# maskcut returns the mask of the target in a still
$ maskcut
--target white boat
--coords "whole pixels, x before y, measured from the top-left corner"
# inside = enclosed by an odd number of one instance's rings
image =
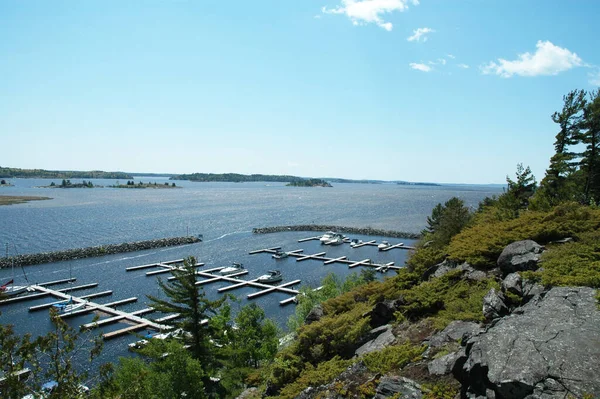
[[[72,297],[67,301],[63,302],[52,305],[53,307],[54,308],[58,310],[58,314],[67,314],[83,308],[86,306],[86,301],[80,302],[74,302]]]
[[[14,259],[13,257],[11,266],[12,272],[12,276],[11,280],[4,284],[0,286],[0,294],[5,296],[10,297],[16,296],[27,291],[28,291],[29,286],[14,285],[14,277],[15,279],[14,270]],[[8,242],[6,245],[6,257],[8,258],[9,253],[8,252]]]
[[[289,255],[288,253],[280,250],[276,250],[276,251],[272,256],[272,258],[279,259],[287,258]]]
[[[378,245],[378,249],[381,250],[388,248],[390,245],[390,243],[389,242],[384,240],[385,241],[383,241]]]
[[[144,336],[144,339],[139,340],[129,344],[128,345],[129,350],[138,350],[142,348],[148,344],[150,340],[164,340],[173,337],[173,332],[167,332],[165,333],[149,333]]]
[[[324,243],[327,245],[340,245],[344,243],[344,236],[341,234],[336,233],[331,237],[332,238]]]
[[[224,276],[234,274],[242,271],[245,270],[243,264],[236,262],[234,262],[232,266],[226,267],[220,270],[219,273],[220,274]]]
[[[278,270],[271,270],[267,272],[269,273],[258,277],[257,282],[266,284],[278,282],[282,280],[282,276],[280,271]]]
[[[328,231],[319,238],[321,239],[319,239],[322,244],[324,244],[328,241],[331,240],[336,233],[332,231]]]
[[[350,244],[351,247],[354,248],[363,243],[363,241],[359,239],[352,239],[351,243]]]
[[[0,294],[5,296],[12,297],[18,295],[27,291],[28,290],[28,286],[18,286],[13,284],[14,280],[11,279],[10,281],[0,287]]]
[[[34,394],[28,394],[20,399],[42,399],[50,397],[59,385],[55,380],[44,383],[41,388],[41,392]],[[83,384],[79,384],[78,387],[79,395],[76,397],[86,397],[89,391],[89,388]]]

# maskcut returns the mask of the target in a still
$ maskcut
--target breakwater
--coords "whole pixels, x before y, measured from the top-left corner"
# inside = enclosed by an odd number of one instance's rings
[[[420,239],[420,234],[405,232],[389,230],[376,229],[369,227],[352,227],[328,225],[317,225],[311,224],[309,225],[274,226],[272,227],[254,228],[252,233],[259,234],[264,234],[291,231],[320,231],[318,232],[333,231],[354,234],[389,237],[394,238]]]
[[[23,266],[47,263],[77,259],[102,256],[110,254],[139,251],[156,248],[183,245],[195,243],[202,241],[201,238],[193,236],[166,238],[118,244],[113,244],[51,252],[32,254],[26,254],[2,258],[0,260],[0,268],[5,268],[9,267],[14,263],[15,266]]]

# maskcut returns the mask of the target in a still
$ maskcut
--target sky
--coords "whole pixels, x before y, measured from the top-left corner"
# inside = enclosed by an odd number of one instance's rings
[[[599,0],[274,0],[270,1],[178,0],[69,0],[0,0],[0,167],[59,170],[93,170],[162,173],[238,173],[288,174],[298,176],[477,184],[504,183],[507,175],[514,176],[518,162],[530,167],[539,182],[544,176],[558,130],[550,115],[562,108],[562,97],[573,89],[596,90],[600,85]]]

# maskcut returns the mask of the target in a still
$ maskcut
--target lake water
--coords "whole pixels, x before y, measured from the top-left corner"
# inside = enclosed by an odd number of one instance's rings
[[[101,304],[135,296],[139,302],[119,308],[130,312],[147,306],[146,294],[160,295],[156,277],[145,277],[146,270],[126,272],[126,267],[193,256],[207,268],[230,265],[234,262],[242,262],[250,272],[244,279],[255,278],[270,269],[279,268],[284,276],[283,282],[299,279],[302,285],[317,287],[328,273],[333,272],[343,278],[353,271],[342,264],[323,265],[321,261],[296,262],[294,258],[275,260],[268,254],[248,255],[251,250],[279,246],[286,250],[303,249],[306,254],[326,251],[328,257],[348,256],[352,260],[372,259],[379,264],[394,261],[398,266],[404,263],[408,251],[396,249],[382,253],[370,245],[353,250],[346,244],[336,247],[322,247],[317,240],[298,244],[298,239],[314,236],[315,232],[292,232],[258,235],[251,233],[253,227],[305,224],[327,224],[385,229],[419,233],[425,226],[427,217],[436,204],[457,196],[474,208],[482,198],[503,192],[500,186],[449,185],[439,186],[410,186],[391,184],[333,184],[333,188],[286,187],[284,183],[200,183],[177,181],[178,189],[114,189],[107,186],[117,184],[115,180],[92,179],[93,184],[106,187],[90,189],[57,189],[40,188],[54,182],[60,185],[60,179],[11,179],[12,187],[0,187],[0,195],[34,195],[50,197],[54,199],[0,207],[0,243],[9,245],[9,254],[33,253],[178,236],[203,234],[204,242],[187,246],[166,248],[25,267],[26,278],[33,283],[76,277],[76,285],[98,282],[99,288],[76,292],[82,294],[113,289],[113,296],[96,299]],[[14,324],[17,333],[44,334],[51,327],[46,311],[28,312],[27,307],[51,301],[47,298],[1,306],[0,324]],[[294,305],[279,307],[279,301],[290,296],[285,294],[270,294],[253,300],[284,329],[287,319],[294,310]],[[102,358],[106,361],[127,353],[127,344],[137,339],[133,336],[125,336],[106,342]],[[240,300],[240,305],[248,303],[245,295],[257,291],[251,287],[232,291]],[[214,283],[204,287],[209,298],[220,297],[215,290],[229,283]],[[93,315],[67,319],[74,327],[92,320]],[[166,178],[136,178],[136,181],[164,183]],[[0,281],[11,279],[12,271],[0,269]],[[21,270],[14,270],[17,285],[26,279]],[[123,328],[124,324],[116,324],[100,329],[105,332]],[[383,240],[387,238],[350,235],[351,238]],[[402,242],[410,246],[411,240],[388,239],[391,243]]]

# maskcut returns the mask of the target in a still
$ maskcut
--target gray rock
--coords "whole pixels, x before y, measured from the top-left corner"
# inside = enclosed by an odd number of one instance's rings
[[[310,324],[316,321],[319,321],[324,315],[323,309],[321,305],[317,305],[315,306],[314,306],[306,317],[305,320],[305,324]]]
[[[542,296],[547,291],[546,288],[539,284],[526,280],[522,282],[523,300],[526,302],[537,296],[538,297]]]
[[[399,309],[401,304],[405,302],[402,298],[397,298],[399,299],[385,301],[376,303],[374,307],[370,313],[370,323],[372,327],[377,327],[386,324],[391,321],[394,317],[394,313]]]
[[[442,331],[435,334],[429,339],[429,346],[436,348],[440,347],[447,343],[460,341],[465,342],[471,337],[483,331],[477,323],[464,321],[453,321]]]
[[[396,394],[400,394],[400,397],[404,399],[421,399],[423,396],[423,391],[420,385],[409,379],[402,377],[397,377],[385,376],[382,377],[376,390],[376,393],[373,399],[381,399],[388,398]]]
[[[539,260],[544,247],[531,240],[524,240],[522,241],[514,242],[505,247],[497,261],[498,266],[505,275],[513,272],[537,269]]]
[[[374,329],[383,331],[374,339],[366,343],[360,347],[355,351],[355,356],[360,356],[374,351],[378,351],[388,346],[394,342],[395,336],[393,335],[391,325],[388,325],[383,328]]]
[[[595,397],[600,396],[600,374],[597,370],[600,363],[600,312],[597,307],[594,289],[586,287],[557,287],[550,290],[544,297],[523,306],[519,315],[514,313],[499,320],[484,333],[472,338],[465,348],[466,360],[460,370],[453,369],[454,376],[462,382],[466,392],[484,396],[489,388],[493,390],[499,399],[512,398],[543,398],[566,397],[567,393],[580,398],[585,392]]]
[[[508,314],[508,308],[505,303],[505,299],[503,294],[495,289],[496,288],[491,288],[489,292],[485,296],[483,300],[483,315],[487,320],[491,320],[495,318],[501,317]]]
[[[516,273],[511,273],[506,276],[502,283],[502,287],[503,291],[508,292],[522,297],[523,292],[522,287],[522,280],[520,274],[515,272]]]
[[[471,265],[466,262],[459,264],[447,259],[442,262],[436,265],[429,269],[425,274],[424,279],[433,278],[437,278],[441,277],[451,271],[460,270],[464,272],[465,278],[476,281],[480,281],[487,278],[487,274],[482,271],[474,269]]]
[[[435,359],[428,363],[428,370],[431,375],[445,375],[451,373],[457,360],[460,356],[460,353],[454,352]]]

